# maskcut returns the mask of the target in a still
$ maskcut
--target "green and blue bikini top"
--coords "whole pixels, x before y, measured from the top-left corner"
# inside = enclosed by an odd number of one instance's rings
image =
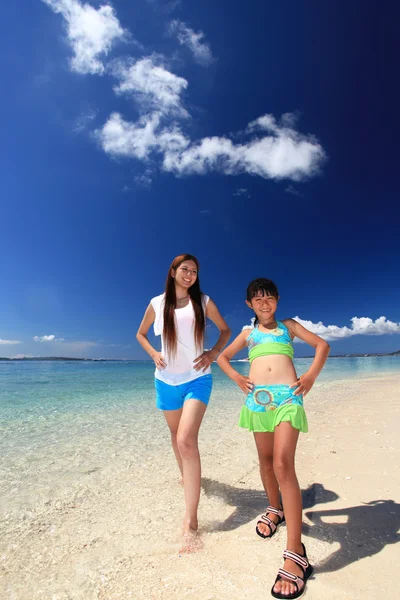
[[[277,320],[277,328],[268,333],[261,332],[258,327],[258,325],[253,329],[247,339],[247,344],[249,351],[249,358],[250,364],[256,358],[263,356],[274,355],[285,355],[293,359],[294,353],[293,343],[288,329],[282,322]]]

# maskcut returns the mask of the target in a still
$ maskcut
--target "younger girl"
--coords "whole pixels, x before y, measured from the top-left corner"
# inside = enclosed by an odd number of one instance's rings
[[[302,595],[307,581],[313,570],[307,559],[306,550],[301,541],[302,511],[301,493],[295,471],[295,453],[299,432],[308,432],[307,421],[303,405],[303,397],[309,392],[326,361],[329,351],[328,343],[292,319],[276,320],[275,315],[279,298],[277,287],[270,279],[256,279],[248,285],[246,303],[255,313],[254,328],[243,330],[218,358],[219,366],[242,390],[247,396],[240,415],[239,425],[253,432],[258,453],[262,482],[270,503],[265,513],[258,518],[256,532],[261,538],[271,538],[276,532],[279,525],[285,520],[287,527],[287,549],[284,553],[284,566],[279,571],[271,592],[275,598],[295,599]],[[317,349],[310,370],[297,378],[292,359],[294,354],[293,341],[295,336]],[[247,345],[249,350],[250,370],[249,377],[241,375],[228,362]]]
[[[183,525],[184,534],[196,533],[198,527],[197,513],[200,495],[201,469],[198,445],[198,433],[211,394],[212,382],[210,366],[230,338],[230,331],[215,304],[209,297],[201,292],[198,274],[199,266],[197,259],[190,254],[183,254],[174,259],[168,272],[164,294],[153,298],[147,308],[137,334],[138,341],[154,361],[156,368],[155,374],[156,404],[163,413],[170,431],[173,450],[183,478],[186,509]],[[211,319],[220,331],[219,339],[212,349],[204,351],[205,322],[207,317]],[[160,352],[153,348],[147,338],[148,331],[153,322],[155,334],[161,336],[162,348]],[[191,551],[188,545],[184,550]]]

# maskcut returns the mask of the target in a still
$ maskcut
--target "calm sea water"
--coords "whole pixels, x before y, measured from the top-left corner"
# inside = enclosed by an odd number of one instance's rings
[[[102,412],[109,415],[133,409],[139,414],[150,410],[154,404],[153,363],[145,361],[141,362],[121,361],[95,362],[66,361],[60,362],[22,361],[0,362],[0,411],[1,427],[9,426],[13,421],[36,424],[39,419],[59,416],[69,413],[74,414],[97,413]],[[387,373],[400,373],[400,357],[364,357],[360,358],[330,358],[316,383],[344,379],[371,377]],[[213,369],[214,389],[221,402],[225,392],[237,388],[214,364]],[[311,363],[311,359],[295,359],[296,370],[299,374],[306,371]],[[235,368],[244,374],[248,373],[249,366],[248,362],[235,362]]]
[[[134,466],[137,480],[148,478],[147,465],[163,452],[170,452],[169,436],[161,415],[156,409],[153,379],[154,365],[149,362],[0,362],[0,510],[9,518],[24,519],[27,511],[37,509],[56,499],[70,498],[77,494],[87,474],[102,472],[94,486],[111,485],[117,475]],[[214,389],[204,428],[207,443],[218,443],[218,432],[227,427],[227,419],[233,428],[244,397],[237,387],[214,366]],[[375,376],[387,373],[400,373],[400,357],[354,358],[330,359],[316,385],[320,386],[329,381]],[[311,363],[311,359],[296,359],[297,373],[304,372]],[[249,363],[236,362],[235,367],[243,373],[248,373]]]

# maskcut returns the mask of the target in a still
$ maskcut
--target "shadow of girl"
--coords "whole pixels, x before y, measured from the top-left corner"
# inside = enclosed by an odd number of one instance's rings
[[[215,522],[204,529],[211,531],[230,531],[254,520],[260,513],[264,511],[268,503],[265,491],[240,488],[235,487],[209,479],[203,477],[202,482],[202,487],[207,497],[217,497],[223,500],[225,504],[235,507],[235,511],[225,520],[221,522]],[[302,491],[303,501],[303,505],[305,509],[311,508],[316,505],[334,501],[339,497],[334,491],[325,489],[323,485],[319,483],[314,483],[306,489]]]
[[[324,541],[340,543],[340,548],[316,566],[319,573],[335,571],[341,569],[358,560],[378,553],[388,544],[392,544],[398,542],[400,538],[398,531],[400,526],[400,505],[391,500],[377,500],[358,506],[335,510],[307,512],[306,516],[313,522],[312,526],[305,525],[304,533],[308,536]],[[334,518],[347,517],[346,522],[341,523],[325,521]]]

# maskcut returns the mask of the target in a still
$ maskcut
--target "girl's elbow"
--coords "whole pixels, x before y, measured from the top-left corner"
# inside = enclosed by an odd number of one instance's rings
[[[218,365],[218,366],[222,367],[221,366],[224,362],[225,358],[222,352],[217,358],[216,361]]]

